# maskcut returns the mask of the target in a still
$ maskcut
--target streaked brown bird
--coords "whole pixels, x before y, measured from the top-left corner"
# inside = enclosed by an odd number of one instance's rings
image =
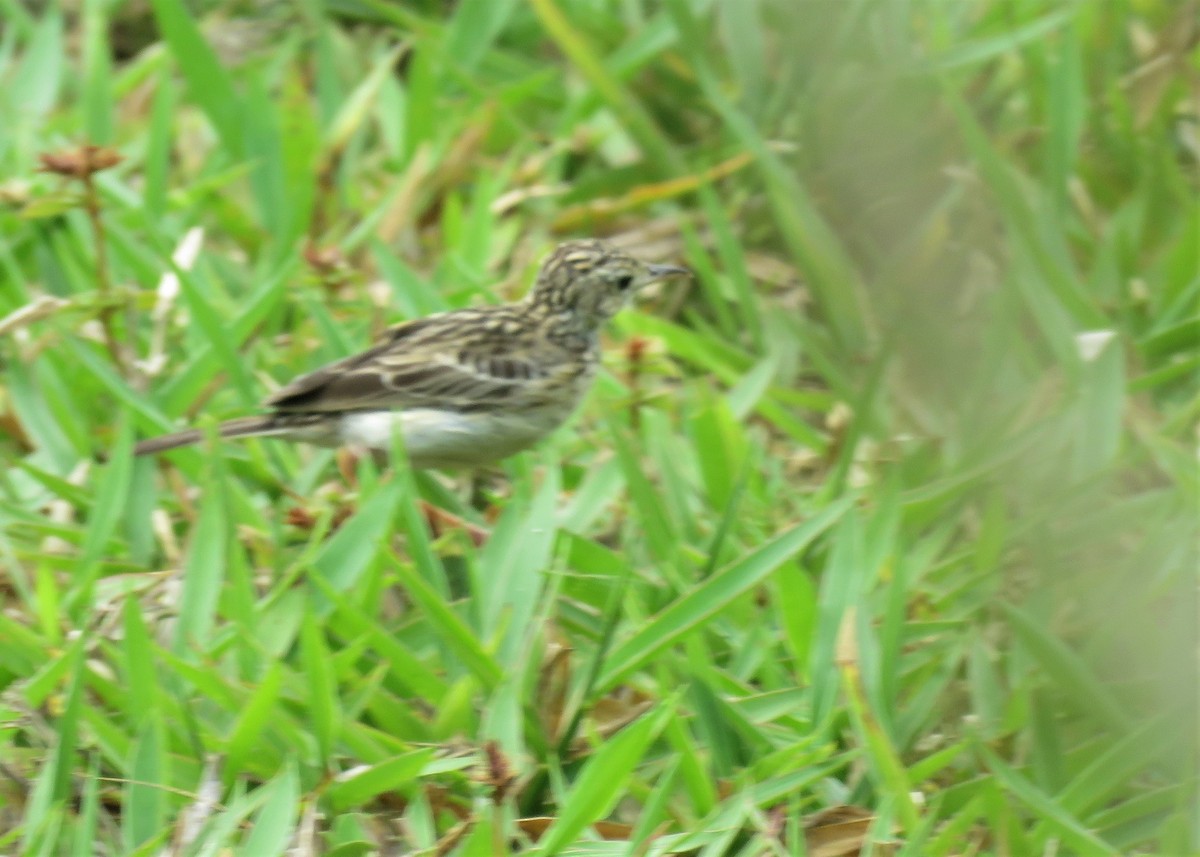
[[[270,437],[384,453],[390,450],[394,431],[399,430],[412,465],[418,468],[474,467],[488,464],[528,448],[562,424],[576,408],[592,383],[600,358],[599,333],[604,324],[627,304],[638,289],[669,276],[689,273],[685,267],[644,263],[600,241],[584,240],[561,243],[545,261],[528,296],[514,303],[442,313],[393,326],[374,347],[296,378],[265,401],[266,414],[230,420],[217,428],[222,437]],[[134,448],[137,455],[152,454],[199,442],[205,435],[196,428],[140,441]]]

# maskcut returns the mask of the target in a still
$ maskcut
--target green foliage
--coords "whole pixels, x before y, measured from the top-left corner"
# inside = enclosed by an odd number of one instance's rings
[[[1196,853],[1196,427],[1200,407],[1200,226],[1194,3],[1132,2],[653,0],[181,2],[0,3],[0,592],[0,852],[38,854],[373,853],[385,844],[425,853],[661,854],[890,853],[907,855]],[[685,260],[696,274],[616,322],[598,389],[570,427],[467,490],[466,478],[340,466],[333,453],[266,442],[209,443],[153,461],[130,456],[134,437],[249,412],[275,383],[365,345],[388,321],[518,294],[556,239],[609,235],[651,261]],[[830,810],[841,806],[851,844],[833,851]]]

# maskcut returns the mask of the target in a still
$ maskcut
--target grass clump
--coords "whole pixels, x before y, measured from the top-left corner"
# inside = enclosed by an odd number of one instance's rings
[[[664,2],[551,2],[196,4],[171,1],[25,5],[6,0],[0,44],[0,592],[0,852],[33,854],[422,853],[1188,854],[1196,852],[1196,379],[1200,350],[1194,4]],[[134,437],[249,412],[274,384],[363,346],[390,321],[518,294],[555,240],[604,235],[648,259],[685,261],[697,274],[616,323],[604,373],[581,416],[537,450],[508,461],[473,505],[454,479],[362,466],[342,473],[332,453],[265,442],[205,445],[158,462],[130,457]]]

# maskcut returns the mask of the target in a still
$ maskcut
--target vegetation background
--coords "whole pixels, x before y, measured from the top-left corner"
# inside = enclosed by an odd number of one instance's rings
[[[42,855],[403,853],[1073,855],[1197,854],[1196,422],[1200,413],[1199,7],[1169,0],[459,0],[0,2],[0,785],[0,853]],[[614,325],[605,373],[581,416],[539,449],[505,463],[472,503],[463,478],[339,467],[333,453],[268,443],[215,444],[134,462],[133,437],[243,413],[289,376],[363,346],[390,321],[519,294],[554,241],[605,235],[652,261],[684,261],[696,271]]]

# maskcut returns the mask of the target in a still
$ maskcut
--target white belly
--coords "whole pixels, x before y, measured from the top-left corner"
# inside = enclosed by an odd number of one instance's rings
[[[392,449],[394,431],[400,431],[411,463],[415,468],[471,467],[497,461],[531,446],[559,425],[568,413],[541,409],[517,415],[509,414],[464,413],[431,409],[410,409],[399,411],[373,411],[351,412],[342,416],[339,427],[340,443],[386,453]]]

